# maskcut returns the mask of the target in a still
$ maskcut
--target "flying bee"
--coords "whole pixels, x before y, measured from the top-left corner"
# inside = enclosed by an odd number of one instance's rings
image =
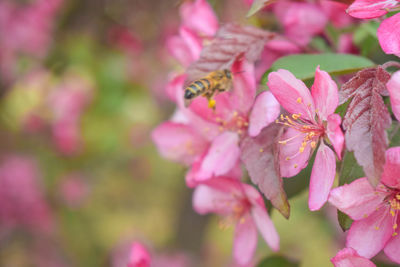
[[[216,93],[228,91],[232,88],[232,72],[227,69],[220,70],[214,71],[208,74],[203,78],[194,81],[185,88],[184,95],[185,105],[187,108],[193,99],[199,96],[203,96],[207,98],[209,107],[214,109],[217,102],[213,98]]]

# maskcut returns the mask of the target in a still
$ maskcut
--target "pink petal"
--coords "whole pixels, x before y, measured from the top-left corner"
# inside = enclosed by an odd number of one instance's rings
[[[244,58],[236,59],[231,68],[231,72],[233,73],[233,89],[230,98],[231,106],[235,108],[239,112],[246,113],[246,115],[253,105],[256,93],[256,82],[255,77],[254,64],[249,63]]]
[[[186,27],[182,26],[181,26],[179,30],[179,33],[182,39],[186,44],[191,54],[193,61],[197,60],[199,58],[201,50],[202,50],[202,40],[193,31]]]
[[[392,217],[389,212],[389,208],[385,206],[376,211],[370,215],[365,219],[358,221],[354,221],[348,233],[347,238],[346,246],[351,247],[356,250],[358,254],[367,258],[372,258],[380,251],[384,248],[386,244],[391,237],[393,232],[392,223]]]
[[[308,202],[310,210],[314,211],[320,209],[324,205],[328,198],[329,193],[334,181],[336,172],[336,159],[333,151],[327,146],[322,142],[321,142],[317,152],[311,175],[309,189],[309,198]]]
[[[394,54],[398,56],[400,55],[400,13],[384,20],[379,27],[377,31],[378,39],[381,46],[384,52],[388,54]]]
[[[286,34],[289,38],[297,43],[302,46],[307,45],[313,36],[317,34],[322,33],[327,22],[327,17],[321,9],[320,7],[314,4],[306,3],[291,3],[284,1],[277,1],[275,8],[275,12],[279,20],[283,25]]]
[[[389,81],[386,85],[389,92],[390,100],[393,113],[398,121],[400,121],[400,71],[396,71],[391,77]]]
[[[261,131],[261,130],[267,126],[272,122],[279,116],[280,112],[280,105],[272,94],[268,91],[264,91],[258,95],[255,101],[254,105],[250,114],[249,123],[249,127],[248,129],[249,135],[253,137],[258,135]]]
[[[206,185],[200,184],[202,185],[197,186],[193,194],[193,209],[200,214],[212,213],[211,212],[223,215],[227,215],[231,213],[232,209],[230,205],[234,200],[230,192],[222,191]]]
[[[269,216],[264,206],[258,205],[254,205],[251,210],[252,215],[257,227],[264,239],[268,244],[273,251],[278,251],[279,249],[279,236],[272,221]]]
[[[303,169],[307,166],[311,151],[311,146],[307,145],[302,153],[299,153],[299,149],[304,139],[306,134],[300,132],[290,127],[283,135],[281,140],[287,140],[296,136],[298,136],[284,144],[279,145],[280,150],[279,154],[280,164],[280,168],[282,177],[291,177],[299,173]]]
[[[183,85],[187,75],[183,74],[172,73],[169,78],[169,80],[165,88],[165,91],[167,95],[172,101],[176,102],[177,92],[179,90],[183,90]]]
[[[230,171],[235,165],[238,159],[239,159],[240,151],[238,144],[239,140],[239,137],[237,133],[226,131],[220,135],[213,141],[209,150],[202,163],[200,171],[203,178],[210,177],[214,175],[217,176],[223,175]]]
[[[131,248],[129,261],[127,267],[150,267],[151,262],[151,258],[149,253],[145,247],[141,244],[137,242],[134,242]]]
[[[353,18],[346,13],[347,4],[346,6],[346,4],[333,1],[329,1],[325,0],[320,2],[319,3],[325,14],[328,16],[329,20],[334,26],[338,28],[342,28],[348,26],[353,23]]]
[[[315,112],[314,103],[309,90],[302,81],[298,79],[290,72],[286,70],[281,69],[276,72],[270,73],[268,77],[268,85],[272,93],[278,101],[289,113],[294,114],[301,114],[302,117],[314,121]]]
[[[386,8],[390,8],[395,6],[399,3],[395,0],[357,0],[351,4],[347,10],[348,13],[352,16],[357,18],[366,19],[374,18],[379,17],[387,13]]]
[[[233,254],[236,262],[242,265],[248,264],[252,260],[257,244],[257,232],[256,227],[251,217],[247,215],[240,220],[236,225],[235,230],[235,234],[233,246]]]
[[[333,205],[341,211],[345,213],[350,216],[354,220],[361,220],[365,218],[375,211],[377,207],[381,204],[386,195],[382,194],[376,194],[374,188],[370,184],[365,176],[364,178],[360,178],[352,182],[352,183],[341,186],[334,189],[330,192],[329,203]]]
[[[327,122],[327,135],[329,139],[329,140],[332,144],[335,151],[339,159],[341,159],[341,156],[344,145],[344,135],[342,131],[340,126],[341,124],[341,119],[340,115],[336,114],[332,114],[328,116]]]
[[[344,248],[336,254],[336,256],[331,259],[331,260],[334,265],[334,267],[362,267],[360,266],[367,267],[376,267],[376,265],[372,262],[366,258],[358,255],[356,251],[352,248]]]
[[[161,155],[166,158],[174,161],[181,162],[185,164],[190,164],[194,161],[196,157],[200,155],[206,150],[208,146],[208,142],[188,125],[177,123],[167,121],[158,126],[152,133],[152,139],[156,145]]]
[[[326,121],[329,115],[333,114],[338,104],[339,99],[338,94],[337,84],[333,81],[328,73],[320,70],[319,65],[316,70],[314,83],[311,89],[312,96],[314,100],[316,111],[318,115],[321,120]]]
[[[384,170],[382,176],[381,182],[390,187],[396,188],[400,189],[400,147],[392,147],[394,148],[389,148],[386,152],[386,161],[384,166]]]
[[[209,36],[213,36],[216,32],[218,28],[218,20],[213,10],[209,4],[206,0],[195,0],[195,2],[185,2],[181,5],[180,10],[180,14],[182,18],[182,24],[202,34]]]
[[[398,235],[394,237],[389,241],[384,249],[385,254],[393,261],[399,264],[400,264],[400,252],[399,254],[400,248],[400,239]]]
[[[183,39],[179,36],[172,36],[167,39],[166,43],[166,47],[169,52],[179,63],[185,67],[189,66],[195,59],[193,57],[189,47],[187,45]]]

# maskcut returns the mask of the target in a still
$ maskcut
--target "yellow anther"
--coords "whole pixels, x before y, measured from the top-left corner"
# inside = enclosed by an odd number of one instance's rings
[[[299,149],[299,152],[302,153],[304,152],[305,147],[301,146]]]
[[[391,235],[393,236],[397,236],[398,234],[399,233],[395,232]]]
[[[281,113],[280,118],[283,122],[284,118],[283,113],[282,115]]]
[[[298,166],[298,164],[294,164],[294,168],[297,168]]]
[[[235,118],[238,114],[238,112],[236,111],[235,112],[234,110],[233,115]]]
[[[244,126],[247,126],[245,127],[249,126],[249,123],[248,122],[244,122]]]
[[[374,226],[375,230],[379,230],[380,229],[379,226],[375,226],[375,228]]]
[[[314,141],[313,140],[310,144],[313,149],[316,147],[316,142]]]
[[[277,119],[276,118],[275,123],[279,123],[279,120]]]
[[[400,200],[400,194],[397,194],[396,197],[397,200]]]
[[[300,114],[292,114],[292,118],[295,120],[299,119],[300,118]]]
[[[216,103],[215,99],[210,99],[208,103],[208,107],[214,109],[216,105]]]
[[[306,106],[311,107],[311,103],[310,103]]]
[[[299,103],[303,102],[302,101],[302,98],[300,97],[298,98],[297,98],[296,102]]]
[[[224,127],[220,126],[219,129],[220,132],[224,131]]]
[[[363,218],[367,218],[368,216],[369,215],[365,214],[364,213]]]
[[[396,222],[393,226],[393,229],[397,229],[398,228],[398,224]]]
[[[265,149],[261,148],[259,150],[260,153],[264,152],[264,150]]]
[[[290,160],[290,157],[286,157],[285,160],[288,161]]]
[[[391,208],[390,213],[392,216],[393,218],[395,215],[394,209],[393,211]]]
[[[279,141],[277,142],[283,145],[286,145],[287,143],[287,141]]]

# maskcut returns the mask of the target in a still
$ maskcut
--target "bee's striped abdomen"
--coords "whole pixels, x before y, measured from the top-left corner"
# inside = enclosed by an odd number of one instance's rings
[[[211,85],[210,81],[204,78],[203,79],[197,80],[193,82],[185,89],[185,93],[184,95],[185,99],[191,99],[202,94],[208,90],[210,89]]]

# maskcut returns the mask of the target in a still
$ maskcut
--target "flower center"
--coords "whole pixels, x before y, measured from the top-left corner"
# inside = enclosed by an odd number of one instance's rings
[[[294,129],[300,133],[291,137],[285,140],[278,141],[280,144],[285,145],[301,136],[302,141],[300,146],[298,152],[291,156],[286,158],[286,160],[294,159],[299,153],[303,153],[308,144],[314,149],[316,146],[320,138],[324,136],[325,132],[325,128],[323,124],[318,124],[315,122],[311,122],[307,120],[303,120],[301,117],[301,114],[292,114],[291,117],[285,116],[281,114],[280,119],[276,119],[276,123],[282,124],[286,126]]]
[[[219,123],[219,131],[222,132],[227,130],[231,131],[236,132],[240,135],[242,135],[247,129],[249,124],[248,122],[248,118],[241,115],[236,111],[235,110],[229,120],[225,120],[217,116],[215,120],[218,125]]]
[[[393,229],[394,231],[392,235],[395,236],[398,234],[397,230],[398,226],[397,222],[398,220],[398,216],[400,209],[400,192],[396,192],[391,198],[389,201],[390,207],[390,214],[392,215],[393,219]]]
[[[246,219],[246,215],[251,207],[251,203],[245,198],[234,195],[235,201],[231,201],[227,202],[227,204],[230,208],[231,209],[231,213],[219,221],[219,227],[222,229],[226,229],[233,225],[237,222],[244,223]]]

